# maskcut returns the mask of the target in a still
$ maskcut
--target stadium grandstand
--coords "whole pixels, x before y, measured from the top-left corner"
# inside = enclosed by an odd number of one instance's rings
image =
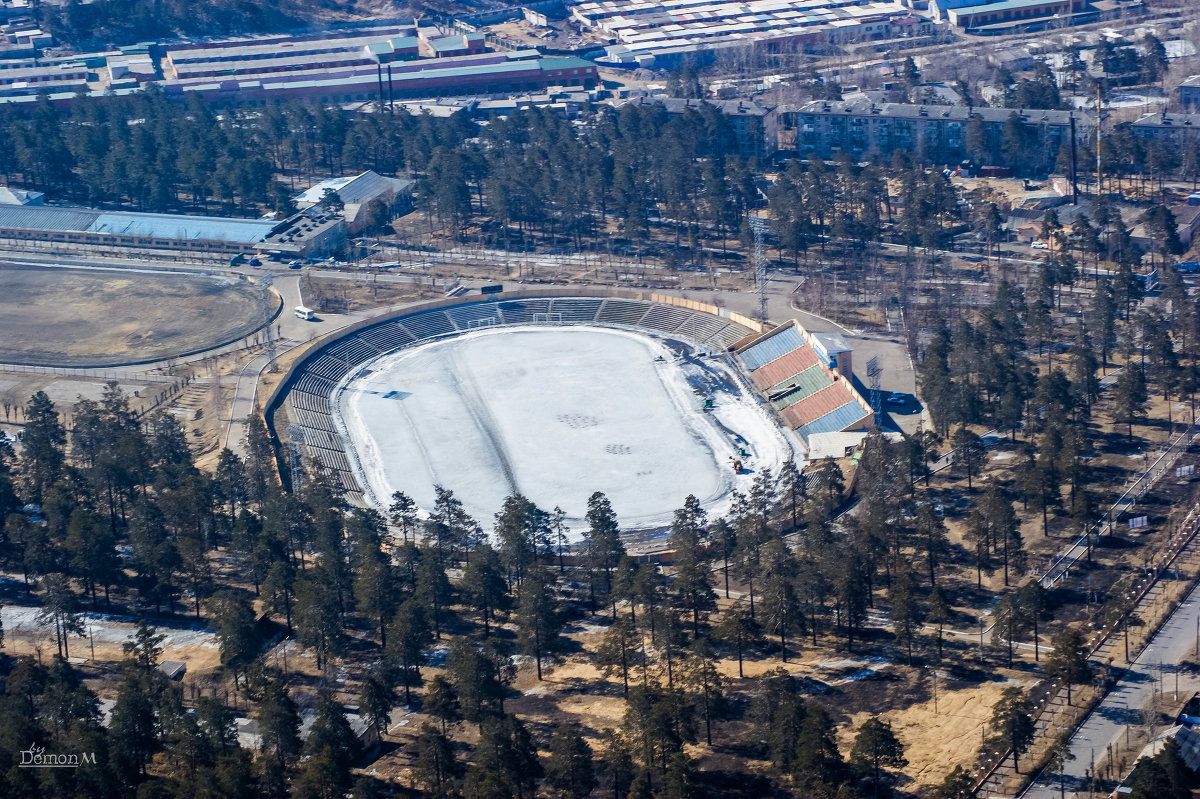
[[[361,365],[389,352],[491,326],[543,324],[556,325],[578,324],[635,328],[690,342],[713,351],[724,351],[757,334],[758,323],[727,311],[668,296],[634,293],[630,297],[596,296],[550,296],[532,292],[501,295],[487,300],[461,303],[444,301],[382,320],[372,320],[338,338],[323,343],[295,363],[267,404],[268,424],[277,408],[287,414],[293,466],[305,458],[322,466],[353,502],[362,504],[365,498],[352,470],[344,442],[334,422],[332,397],[339,384],[357,371]]]
[[[873,424],[873,413],[869,404],[853,386],[852,350],[840,335],[808,332],[795,320],[768,332],[738,348],[737,356],[753,382],[784,420],[807,443],[812,434],[869,429]]]

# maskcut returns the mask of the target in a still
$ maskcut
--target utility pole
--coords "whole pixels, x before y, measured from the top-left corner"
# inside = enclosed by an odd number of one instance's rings
[[[1077,151],[1076,121],[1073,112],[1069,116],[1070,122],[1070,175],[1072,191],[1072,205],[1078,205],[1078,199]]]
[[[275,369],[274,361],[275,357],[275,341],[272,332],[271,288],[273,283],[273,275],[269,273],[264,276],[262,283],[267,295],[266,326],[265,332],[266,338],[267,371],[273,373]]]
[[[1101,90],[1099,83],[1096,88],[1096,159],[1097,181],[1097,197],[1100,197],[1102,193],[1102,165],[1101,146],[1102,124],[1102,113]]]

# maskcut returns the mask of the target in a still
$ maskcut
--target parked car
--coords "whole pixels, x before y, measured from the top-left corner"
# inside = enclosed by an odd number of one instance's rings
[[[898,392],[892,392],[886,397],[885,402],[890,405],[903,405],[907,402],[907,397],[905,394]]]
[[[1034,249],[1047,249],[1048,245],[1044,242],[1034,240],[1030,246]]]
[[[250,266],[254,267],[258,267],[262,266],[262,261],[257,258],[251,258],[248,262]]]
[[[301,269],[302,265],[301,261],[297,260],[292,260],[288,265],[288,269]]]

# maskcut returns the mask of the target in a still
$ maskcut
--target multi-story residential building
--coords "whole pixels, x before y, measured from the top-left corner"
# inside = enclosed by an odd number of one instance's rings
[[[1189,113],[1200,112],[1200,75],[1193,75],[1184,80],[1178,88],[1180,105],[1184,111]]]
[[[801,154],[810,153],[827,159],[842,151],[856,158],[889,157],[899,150],[927,163],[956,164],[969,158],[979,163],[1007,166],[1026,172],[1042,172],[1052,167],[1063,144],[1069,142],[1072,116],[1076,121],[1078,142],[1085,141],[1095,119],[1085,112],[882,103],[863,100],[854,102],[814,101],[797,108],[780,109],[780,125],[795,130],[797,148]]]

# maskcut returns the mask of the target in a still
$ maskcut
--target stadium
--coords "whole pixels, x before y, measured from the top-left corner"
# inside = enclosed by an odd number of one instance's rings
[[[735,490],[746,491],[757,473],[803,456],[811,434],[868,427],[872,412],[848,379],[851,354],[840,337],[808,333],[795,322],[773,328],[712,305],[654,293],[576,290],[507,292],[493,296],[442,300],[362,322],[314,344],[294,363],[267,402],[267,418],[296,481],[306,460],[322,467],[356,504],[386,509],[393,491],[404,491],[425,511],[432,507],[435,485],[450,488],[485,529],[507,495],[521,493],[545,509],[563,508],[568,528],[580,529],[589,494],[600,490],[608,496],[627,530],[663,528],[688,494],[694,494],[711,514],[727,511]]]

